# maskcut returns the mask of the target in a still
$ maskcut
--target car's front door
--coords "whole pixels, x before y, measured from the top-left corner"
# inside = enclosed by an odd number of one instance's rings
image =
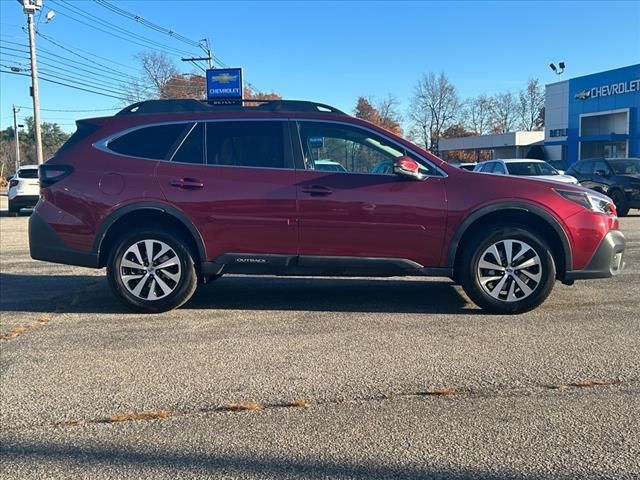
[[[434,267],[439,265],[446,223],[446,206],[445,177],[438,169],[407,151],[400,145],[369,129],[342,123],[306,120],[294,123],[294,150],[301,168],[296,171],[299,218],[299,252],[302,260],[307,256],[409,259],[421,265]],[[409,154],[423,163],[424,181],[402,178],[392,173],[380,174],[371,172],[391,172],[394,158]],[[341,171],[328,172],[315,167],[316,163],[336,162],[342,166]]]
[[[186,135],[169,160],[157,164],[156,176],[167,200],[184,212],[199,230],[206,247],[208,260],[215,260],[224,254],[266,254],[297,255],[296,199],[295,176],[288,132],[284,121],[243,121],[203,121],[189,125]],[[247,255],[243,261],[264,261]]]

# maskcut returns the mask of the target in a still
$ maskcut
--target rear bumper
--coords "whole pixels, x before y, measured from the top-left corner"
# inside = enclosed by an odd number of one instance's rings
[[[9,200],[14,207],[19,208],[30,208],[35,207],[39,200],[39,195],[15,195],[13,198],[9,195]]]
[[[34,212],[31,216],[29,222],[29,244],[31,257],[36,260],[41,260],[50,262],[96,268],[100,267],[97,253],[77,251],[67,246],[60,238],[50,225],[46,223],[38,213]]]
[[[584,270],[570,271],[565,274],[564,282],[569,282],[580,279],[591,279],[608,278],[619,274],[625,266],[624,257],[625,243],[625,238],[622,232],[618,230],[610,230],[604,237],[592,258]]]

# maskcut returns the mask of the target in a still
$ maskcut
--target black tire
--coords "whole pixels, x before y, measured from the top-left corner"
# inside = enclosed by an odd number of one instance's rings
[[[14,201],[9,200],[8,203],[8,210],[9,214],[19,214],[20,209],[18,205],[16,205]]]
[[[630,209],[626,196],[622,191],[616,189],[610,193],[610,197],[613,201],[616,207],[617,214],[619,217],[623,217],[627,215]]]
[[[463,289],[472,301],[485,310],[499,314],[517,314],[531,310],[542,304],[549,295],[555,283],[556,277],[556,269],[551,250],[542,237],[536,232],[519,226],[498,225],[475,236],[464,248],[462,269],[460,276]],[[480,269],[480,260],[498,263],[494,255],[487,250],[496,244],[502,270]],[[510,244],[514,268],[508,265],[504,240]],[[521,265],[528,264],[530,260],[536,264],[530,267],[519,269]],[[530,276],[539,277],[538,281],[533,280]],[[487,282],[488,277],[496,279]],[[517,254],[525,250],[521,257]],[[530,248],[530,251],[525,249],[524,245]],[[530,294],[524,290],[529,288]],[[524,283],[524,288],[519,287]],[[482,281],[486,282],[484,287]]]
[[[107,275],[110,287],[116,296],[127,306],[135,311],[149,313],[158,313],[178,308],[190,299],[197,287],[197,275],[192,255],[182,238],[178,235],[152,228],[145,228],[129,232],[119,238],[114,245],[110,253],[107,265]],[[163,259],[175,260],[175,266],[166,267],[162,270],[148,272],[144,266],[139,269],[131,269],[121,265],[121,261],[135,259],[130,249],[138,248],[144,262],[148,260],[144,240],[149,240],[153,243],[151,256],[158,260],[151,266],[159,266],[167,261]],[[131,291],[132,287],[138,285],[135,279],[127,282],[122,278],[125,272],[143,276],[142,280],[146,282],[137,296]],[[162,242],[173,250],[160,256]],[[160,285],[161,280],[165,288],[173,289],[166,295]],[[179,276],[175,283],[171,278],[167,277],[167,273]],[[157,296],[157,292],[164,297],[156,299],[149,299],[153,295]]]

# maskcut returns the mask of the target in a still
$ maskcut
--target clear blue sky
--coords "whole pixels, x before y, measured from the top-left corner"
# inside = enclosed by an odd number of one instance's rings
[[[192,39],[209,38],[216,56],[230,66],[243,66],[246,79],[261,90],[276,91],[285,98],[318,100],[351,112],[359,95],[382,97],[389,93],[398,96],[406,108],[414,86],[423,73],[444,71],[456,86],[462,98],[522,88],[530,77],[538,78],[544,84],[560,79],[549,70],[549,62],[565,61],[568,66],[562,78],[570,78],[640,62],[640,1],[540,2],[417,2],[310,2],[304,1],[266,2],[162,1],[116,1],[117,6]],[[41,18],[39,31],[97,61],[87,52],[119,62],[121,66],[105,62],[104,65],[124,73],[136,73],[135,54],[146,48],[111,36],[75,21],[72,16],[93,25],[96,17],[163,44],[200,55],[197,49],[110,12],[91,0],[78,1],[44,0],[44,12],[53,9],[57,16],[47,25]],[[41,109],[105,109],[122,106],[120,101],[41,82]],[[11,104],[30,106],[28,78],[4,74],[0,75],[0,128],[11,125]],[[0,0],[1,46],[22,49],[8,42],[26,44],[25,17],[17,0]],[[73,130],[73,120],[91,114],[42,111],[43,120],[60,122],[65,130]],[[38,46],[52,53],[75,58],[70,54],[38,37]],[[19,60],[6,54],[23,54],[5,49],[0,56],[2,65],[13,65]],[[186,73],[193,69],[174,55],[175,63]],[[85,16],[74,14],[70,8],[81,9]],[[31,115],[25,108],[19,115]]]

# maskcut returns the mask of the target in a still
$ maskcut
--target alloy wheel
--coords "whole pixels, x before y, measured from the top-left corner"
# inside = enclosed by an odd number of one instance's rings
[[[496,242],[491,245],[482,253],[477,269],[478,280],[484,291],[494,299],[506,302],[514,302],[523,300],[530,296],[540,284],[542,277],[542,264],[539,255],[530,245],[523,241],[512,239],[504,239]]]
[[[119,272],[122,283],[129,292],[136,297],[148,301],[154,301],[164,298],[173,292],[179,284],[182,274],[180,259],[174,249],[162,241],[151,239],[145,239],[136,242],[126,250],[119,263]]]

